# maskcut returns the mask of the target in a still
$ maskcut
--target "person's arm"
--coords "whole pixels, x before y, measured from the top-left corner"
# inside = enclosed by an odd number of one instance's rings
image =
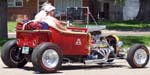
[[[54,23],[55,22],[57,27],[63,30],[68,30],[62,26],[61,21],[60,21],[56,19],[54,19]]]
[[[63,26],[68,26],[68,23],[63,21],[60,21]],[[69,23],[69,27],[74,27],[72,23]]]
[[[67,22],[61,21],[59,22],[63,25],[67,25]]]

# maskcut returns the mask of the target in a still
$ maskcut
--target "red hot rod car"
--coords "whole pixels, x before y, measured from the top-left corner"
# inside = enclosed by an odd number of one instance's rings
[[[69,32],[63,31],[57,28],[50,27],[49,26],[47,30],[42,30],[40,29],[40,25],[41,24],[32,22],[33,23],[29,23],[24,26],[25,24],[18,23],[17,27],[21,27],[22,28],[17,28],[16,33],[16,40],[12,40],[5,43],[2,49],[2,52],[1,57],[4,64],[11,68],[23,67],[28,61],[31,61],[35,69],[35,71],[38,71],[42,73],[52,72],[56,72],[60,68],[62,63],[72,62],[78,62],[86,64],[94,63],[97,64],[103,64],[109,62],[113,62],[114,58],[118,56],[120,56],[119,51],[121,50],[122,44],[117,36],[113,35],[111,35],[104,37],[101,36],[101,32],[100,30],[96,31],[93,31],[89,32],[88,28],[79,28],[73,27],[67,28],[73,32]],[[147,49],[144,45],[139,44],[135,44],[137,45],[132,46],[128,52],[127,59],[128,63],[134,68],[139,68],[146,67],[144,66],[148,63],[149,57],[149,53]],[[36,26],[36,24],[38,28],[33,30],[29,29],[26,29],[26,27],[31,24],[32,24]]]

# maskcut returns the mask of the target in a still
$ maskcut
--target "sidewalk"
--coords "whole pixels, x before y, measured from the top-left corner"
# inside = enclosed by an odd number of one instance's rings
[[[16,38],[16,33],[8,33],[8,38]]]
[[[106,36],[112,34],[114,34],[120,36],[150,36],[150,32],[146,32],[134,31],[122,31],[108,30],[102,30],[102,35]],[[16,38],[16,33],[8,33],[8,37],[11,38]]]
[[[150,32],[146,32],[142,31],[143,32],[139,31],[122,31],[108,30],[102,30],[102,35],[106,35],[113,34],[120,36],[150,36]]]

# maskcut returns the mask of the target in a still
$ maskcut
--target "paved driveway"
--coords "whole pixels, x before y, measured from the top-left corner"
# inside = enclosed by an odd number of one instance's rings
[[[138,69],[131,69],[125,60],[117,60],[116,59],[115,64],[107,65],[109,64],[101,66],[97,65],[86,65],[86,66],[82,64],[71,64],[63,65],[62,69],[59,72],[51,74],[43,74],[46,75],[150,75],[150,64],[148,64],[146,68]],[[28,63],[25,67],[20,69],[14,68],[8,68],[3,64],[1,60],[0,61],[0,75],[34,75],[38,73],[34,72],[33,70],[33,67],[31,63]],[[42,75],[40,74],[38,74],[38,75]]]

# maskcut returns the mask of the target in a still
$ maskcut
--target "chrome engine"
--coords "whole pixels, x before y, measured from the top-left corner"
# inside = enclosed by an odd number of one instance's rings
[[[110,43],[108,43],[106,38],[101,36],[101,34],[96,34],[98,35],[92,35],[92,42],[91,49],[91,53],[88,60],[85,61],[86,64],[95,63],[105,63],[109,60],[114,58],[109,58],[110,54],[112,55],[113,53],[115,57],[114,48],[113,47],[108,44]]]

